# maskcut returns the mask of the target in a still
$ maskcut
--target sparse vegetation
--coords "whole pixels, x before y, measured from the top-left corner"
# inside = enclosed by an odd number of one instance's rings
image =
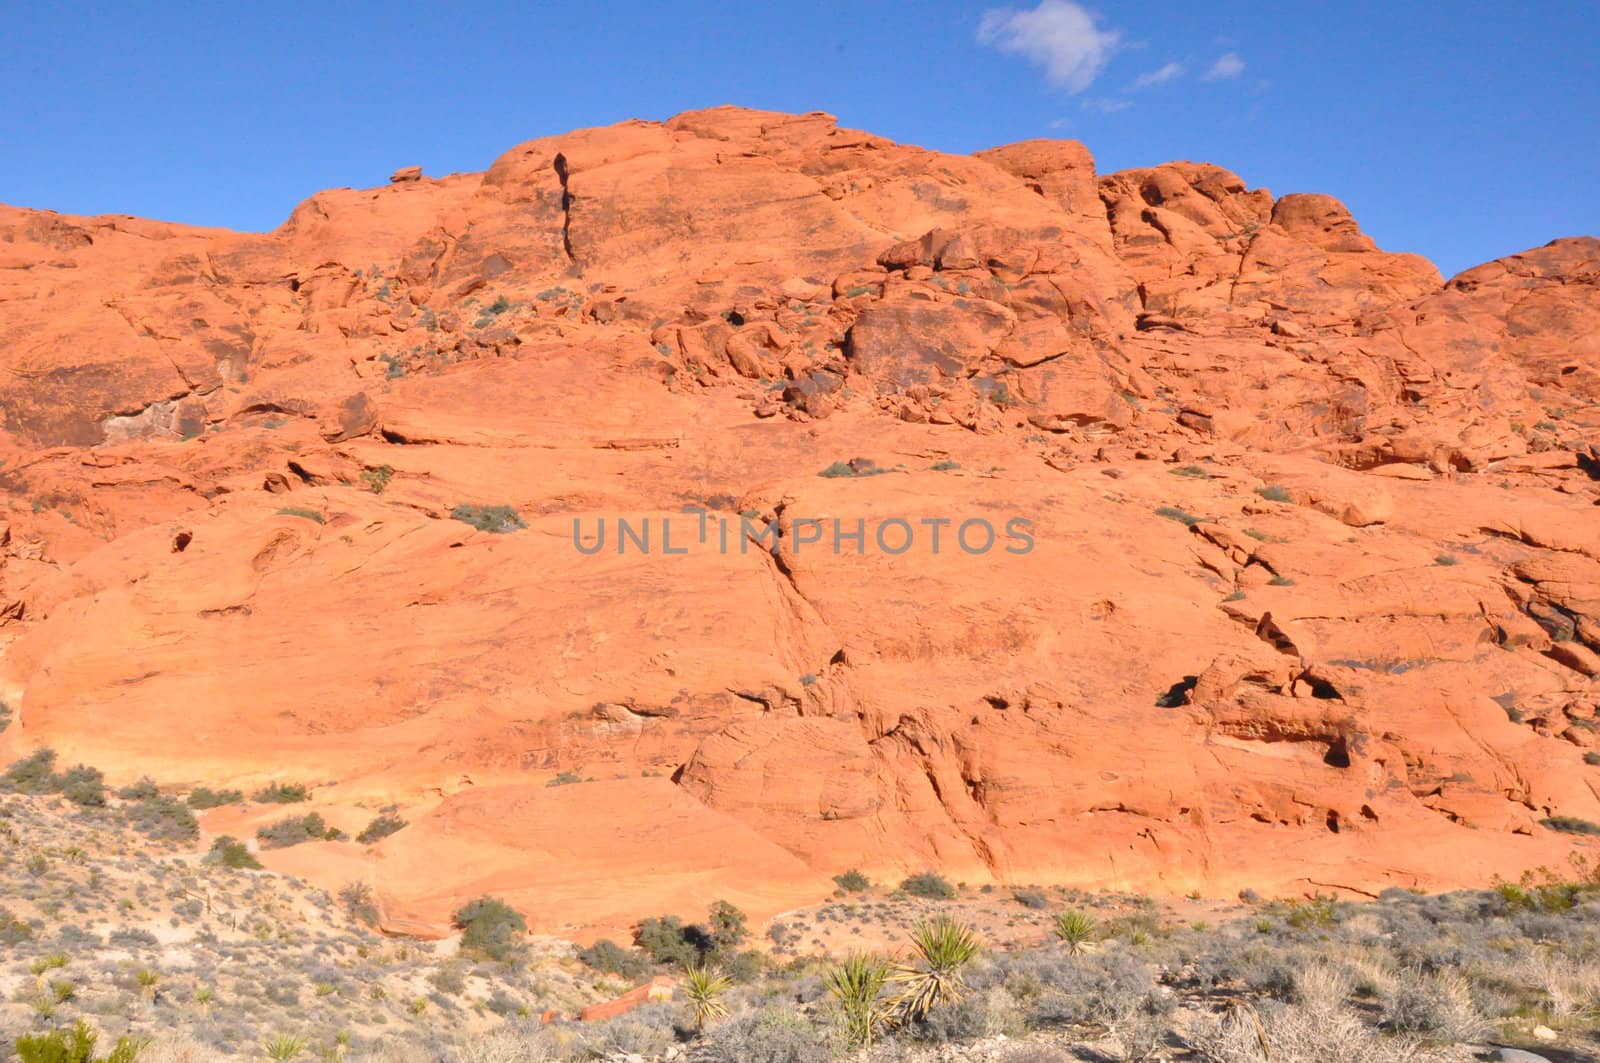
[[[465,953],[504,963],[512,962],[525,951],[526,922],[523,916],[508,904],[496,898],[485,896],[471,902],[457,911],[453,918],[454,925],[462,931],[461,949]]]
[[[495,534],[504,534],[526,528],[526,524],[514,508],[504,505],[483,505],[461,504],[454,508],[451,515],[453,519],[466,523],[480,531]]]
[[[1292,503],[1292,494],[1285,488],[1278,485],[1269,485],[1262,487],[1256,488],[1256,493],[1264,500],[1283,503]]]
[[[230,836],[224,835],[218,837],[213,843],[208,858],[229,869],[260,869],[262,865],[243,843]]]
[[[372,844],[399,831],[407,825],[406,821],[397,816],[385,814],[381,814],[373,819],[357,836],[356,840],[362,844]]]
[[[282,507],[277,511],[278,515],[291,516],[309,520],[320,525],[325,524],[325,518],[321,512],[303,507]]]
[[[361,475],[363,480],[374,494],[382,494],[393,478],[394,470],[391,466],[385,464],[380,466],[364,469]]]
[[[215,790],[205,787],[196,787],[189,795],[186,802],[190,808],[200,810],[244,803],[244,794],[237,789]]]
[[[256,791],[252,796],[252,800],[258,803],[270,803],[283,804],[304,802],[309,800],[308,788],[301,784],[284,784],[275,782]]]
[[[1183,524],[1188,527],[1192,527],[1200,523],[1201,519],[1180,508],[1171,506],[1161,506],[1154,511],[1158,515]]]
[[[943,876],[931,871],[914,874],[904,879],[899,886],[900,890],[910,896],[934,900],[951,900],[957,895],[954,888]]]
[[[258,829],[257,838],[263,848],[284,848],[311,841],[326,840],[332,841],[341,840],[344,836],[341,832],[327,824],[319,813],[314,812],[299,816],[290,817]]]
[[[868,878],[858,870],[852,869],[834,877],[833,880],[840,890],[848,892],[862,892],[868,890],[871,884]]]

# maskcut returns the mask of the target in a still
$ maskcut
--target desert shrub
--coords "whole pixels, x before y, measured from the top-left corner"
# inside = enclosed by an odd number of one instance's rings
[[[848,892],[862,892],[868,890],[871,885],[870,880],[858,870],[852,869],[834,877],[833,880],[840,890]]]
[[[566,1057],[558,1049],[556,1040],[549,1031],[536,1028],[525,1028],[519,1025],[507,1025],[468,1040],[459,1054],[448,1057],[457,1063],[544,1063]],[[431,1054],[425,1055],[419,1050],[414,1054],[373,1057],[366,1063],[427,1063],[434,1058]]]
[[[33,926],[24,920],[18,918],[8,909],[0,907],[0,945],[11,947],[21,944],[33,937],[34,931]]]
[[[643,919],[636,928],[634,943],[651,957],[656,963],[686,967],[698,963],[711,948],[710,935],[704,927],[697,924],[684,925],[677,916],[668,915]]]
[[[578,954],[580,960],[595,970],[612,973],[633,981],[641,980],[648,975],[651,965],[647,957],[634,950],[623,947],[608,939],[599,939],[593,946],[580,950]]]
[[[716,900],[710,907],[708,915],[710,941],[713,949],[719,953],[731,953],[748,939],[747,916],[740,910],[725,900]]]
[[[1035,910],[1042,910],[1049,906],[1049,898],[1043,890],[1029,888],[1013,890],[1013,899],[1024,907]]]
[[[452,923],[463,932],[461,947],[463,953],[480,956],[499,962],[511,962],[520,956],[525,949],[524,937],[528,927],[523,916],[508,904],[496,898],[484,896],[465,905],[455,913]]]
[[[1201,522],[1199,518],[1180,508],[1171,506],[1160,506],[1155,511],[1156,515],[1179,522],[1191,528]]]
[[[466,523],[480,531],[496,534],[503,534],[526,528],[526,524],[513,507],[502,505],[495,506],[463,504],[455,507],[451,514],[453,519]]]
[[[986,990],[969,993],[953,1005],[932,1009],[922,1020],[906,1024],[902,1032],[912,1040],[934,1043],[962,1042],[1000,1035],[1014,1037],[1026,1033],[1025,1015],[1017,1002],[1004,987],[995,986]]]
[[[1287,489],[1279,485],[1270,485],[1256,489],[1256,493],[1265,500],[1288,503],[1292,501],[1292,496]]]
[[[386,464],[364,470],[361,475],[363,480],[374,494],[382,494],[392,479],[394,472],[392,467]]]
[[[24,794],[45,794],[55,791],[54,767],[56,755],[52,749],[42,748],[27,756],[12,763],[4,774],[0,776],[0,789]]]
[[[945,900],[953,899],[957,894],[954,888],[943,876],[931,871],[910,875],[900,883],[900,890],[912,896],[926,899]]]
[[[325,517],[318,511],[302,507],[282,507],[277,511],[278,515],[293,516],[312,521],[320,525],[325,523]]]
[[[257,830],[257,837],[264,848],[283,848],[315,840],[337,840],[343,837],[342,833],[328,825],[320,814],[313,812],[303,816],[289,817]]]
[[[1003,968],[1008,989],[1023,1003],[1029,1024],[1046,1026],[1104,1022],[1114,1016],[1142,1009],[1157,993],[1155,968],[1121,950],[1074,956],[1058,953],[1040,953],[1008,958]]]
[[[156,797],[159,793],[159,788],[153,779],[148,776],[143,776],[135,782],[118,790],[116,795],[121,799],[127,801],[147,800]]]
[[[252,800],[261,803],[297,803],[309,800],[307,788],[301,784],[289,784],[273,783],[253,793]]]
[[[390,815],[379,815],[370,822],[357,836],[357,842],[364,844],[374,843],[399,831],[407,825],[407,821],[396,816]]]
[[[578,1038],[582,1053],[579,1058],[610,1059],[626,1056],[660,1058],[675,1042],[674,1020],[678,1013],[678,1005],[660,1002],[642,1006],[627,1014],[604,1022],[585,1025]]]
[[[1462,976],[1453,972],[1427,973],[1414,969],[1396,980],[1384,1002],[1382,1026],[1399,1034],[1416,1034],[1447,1042],[1465,1042],[1474,1040],[1488,1031],[1489,1026],[1472,1000],[1470,985]]]
[[[340,889],[338,896],[349,916],[369,926],[376,926],[379,921],[379,914],[374,893],[370,885],[362,882],[351,882]]]
[[[154,797],[124,805],[121,810],[124,818],[130,827],[153,838],[161,840],[190,841],[199,837],[199,827],[198,822],[189,808],[172,796],[159,794]]]
[[[789,1008],[771,1007],[737,1015],[710,1029],[696,1045],[695,1059],[700,1063],[826,1063],[841,1053],[844,1045],[837,1027],[819,1025]]]
[[[13,718],[13,711],[9,705],[4,701],[0,699],[0,733],[3,733],[9,726]]]
[[[15,1044],[15,1050],[21,1063],[133,1063],[143,1047],[143,1042],[127,1037],[119,1038],[111,1052],[104,1056],[96,1056],[94,1051],[99,1039],[99,1033],[80,1019],[74,1026],[67,1029],[19,1036]]]
[[[97,769],[80,764],[60,774],[54,781],[54,788],[70,801],[82,807],[104,807],[106,803],[106,793],[103,774]]]
[[[262,865],[243,843],[232,837],[224,835],[215,840],[207,857],[208,861],[220,864],[228,869],[260,869]]]
[[[1384,1038],[1352,1012],[1343,1009],[1322,1015],[1301,1007],[1268,1004],[1254,1018],[1244,1007],[1235,1007],[1220,1015],[1199,1014],[1187,1038],[1202,1060],[1212,1063],[1257,1063],[1263,1058],[1261,1043],[1264,1038],[1272,1060],[1301,1061],[1338,1061],[1342,1063],[1410,1063],[1418,1058],[1414,1038]]]
[[[197,787],[188,795],[187,802],[190,808],[202,810],[225,806],[226,805],[243,803],[245,795],[238,789],[213,790],[206,787]]]

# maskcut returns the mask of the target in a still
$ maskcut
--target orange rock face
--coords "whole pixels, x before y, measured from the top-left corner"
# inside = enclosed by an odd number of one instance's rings
[[[667,910],[697,917],[719,896],[762,916],[820,897],[851,866],[885,878],[932,866],[964,879],[1227,893],[1468,886],[1561,861],[1584,842],[1540,822],[1558,816],[1599,822],[1600,678],[1600,239],[1570,238],[1442,280],[1424,259],[1381,251],[1329,196],[1274,196],[1215,166],[1181,163],[1099,177],[1081,144],[1043,140],[951,157],[838,128],[831,117],[718,109],[527,142],[480,174],[431,178],[408,166],[379,188],[314,195],[269,235],[0,209],[0,698],[14,710],[0,753],[46,745],[122,780],[148,774],[167,785],[305,782],[328,820],[352,834],[390,803],[410,825],[373,846],[324,841],[266,853],[267,863],[335,885],[370,880],[392,928],[427,933],[466,898],[493,892],[523,908],[533,929],[587,938]],[[212,812],[209,829],[248,833],[274,810]]]

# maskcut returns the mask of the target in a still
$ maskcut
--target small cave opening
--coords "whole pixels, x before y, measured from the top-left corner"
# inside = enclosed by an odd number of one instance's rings
[[[190,544],[192,540],[192,532],[185,530],[179,532],[174,536],[171,549],[173,553],[182,553]]]
[[[1342,769],[1348,768],[1352,765],[1346,740],[1341,737],[1330,743],[1323,757],[1323,763],[1329,766]]]
[[[1340,817],[1337,811],[1333,810],[1329,810],[1326,819],[1326,824],[1329,831],[1335,833],[1341,832]]]

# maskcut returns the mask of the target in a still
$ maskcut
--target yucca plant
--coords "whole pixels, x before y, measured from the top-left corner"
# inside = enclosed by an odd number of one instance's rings
[[[981,946],[971,926],[943,914],[929,921],[920,922],[911,932],[910,939],[913,955],[911,962],[898,964],[888,979],[906,986],[889,1003],[892,1020],[899,1024],[922,1020],[935,1008],[958,1003],[964,994],[965,986],[962,970],[980,951]]]
[[[685,995],[693,1006],[695,1026],[701,1030],[709,1022],[726,1017],[730,1011],[721,998],[732,984],[727,976],[713,971],[704,965],[689,965],[686,969],[684,986]]]
[[[1076,955],[1098,937],[1098,926],[1095,920],[1085,912],[1073,910],[1059,913],[1056,918],[1054,928],[1056,935],[1066,946],[1069,953]]]
[[[879,997],[892,969],[889,962],[881,956],[869,954],[852,954],[824,973],[823,980],[843,1018],[846,1032],[853,1048],[870,1048],[874,1031],[887,1017]]]
[[[276,1061],[286,1061],[291,1060],[302,1053],[306,1046],[305,1040],[297,1036],[284,1033],[279,1033],[268,1039],[263,1043],[263,1050],[269,1059]]]

